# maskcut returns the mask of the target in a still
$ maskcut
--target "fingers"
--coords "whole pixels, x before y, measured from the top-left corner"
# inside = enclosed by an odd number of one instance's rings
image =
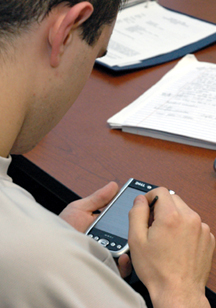
[[[171,195],[168,190],[168,189],[161,187],[152,190],[145,195],[146,198],[149,204],[150,204],[156,195],[158,196],[158,199],[154,207],[154,216],[159,219],[161,218],[168,217],[178,211],[178,204],[182,206],[182,202],[181,198],[176,195]],[[186,203],[185,206],[187,206]]]
[[[148,242],[150,233],[152,230],[158,239],[161,235],[168,236],[172,233],[176,234],[178,229],[182,231],[182,237],[184,232],[191,230],[191,240],[193,241],[198,234],[204,238],[204,241],[208,241],[210,246],[209,246],[212,251],[215,249],[215,239],[208,226],[202,222],[200,216],[194,211],[177,195],[170,195],[169,191],[165,188],[160,187],[148,192],[145,196],[141,195],[136,198],[134,202],[134,205],[129,214],[129,246],[133,247],[143,245]],[[154,217],[153,230],[149,228],[149,212],[150,212],[149,205],[156,196],[159,196],[154,206]],[[155,232],[159,230],[161,232]]]
[[[139,195],[134,201],[134,205],[129,214],[129,242],[131,237],[138,239],[141,237],[138,235],[142,235],[142,240],[146,240],[148,231],[149,223],[149,216],[150,212],[149,205],[154,200],[155,196],[158,196],[158,200],[156,202],[154,206],[155,207],[154,212],[155,219],[160,220],[166,218],[167,216],[169,220],[170,215],[175,215],[177,208],[173,199],[169,192],[166,188],[158,188],[149,192],[145,195]]]
[[[85,209],[89,211],[93,212],[102,208],[105,206],[114,198],[118,191],[118,187],[117,183],[113,182],[110,182],[105,186],[86,198],[85,199]]]
[[[140,235],[142,235],[142,241],[144,241],[147,236],[148,227],[149,211],[148,201],[144,195],[139,195],[139,196],[135,198],[133,207],[132,208],[129,213],[129,237],[128,241],[130,246],[130,242],[134,243],[134,239],[135,239],[140,242]]]
[[[131,274],[132,270],[132,266],[131,261],[128,255],[126,254],[124,254],[120,256],[118,260],[118,267],[121,277],[124,278],[128,277]]]
[[[201,223],[201,233],[202,241],[206,243],[207,243],[210,251],[211,256],[213,255],[215,248],[215,238],[213,234],[211,232],[210,228],[207,224],[203,223]]]
[[[196,281],[198,286],[205,286],[210,271],[212,258],[215,247],[215,237],[211,234],[209,226],[202,222],[200,216],[190,208],[185,203],[178,195],[170,195],[168,190],[164,188],[158,188],[151,191],[144,196],[139,196],[135,199],[133,207],[129,214],[129,245],[134,268],[138,276],[149,289],[153,293],[161,286],[166,286],[169,290],[175,280],[177,281],[180,277],[184,277],[184,285],[180,286],[183,288],[187,281],[189,286]],[[154,221],[151,227],[148,227],[149,211],[149,205],[157,194],[158,198],[154,206]]]
[[[193,219],[198,219],[201,224],[201,219],[198,214],[191,209],[177,194],[171,195],[167,189],[162,187],[154,189],[145,195],[148,202],[149,203],[153,200],[156,195],[158,196],[158,199],[154,207],[154,218],[156,222],[156,223],[162,221],[167,224],[174,227],[179,223],[181,224],[182,223],[182,219],[187,220],[192,222]]]

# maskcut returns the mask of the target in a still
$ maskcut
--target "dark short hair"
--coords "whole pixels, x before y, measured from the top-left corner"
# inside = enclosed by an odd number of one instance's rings
[[[62,3],[67,6],[71,7],[78,3],[85,1],[83,0],[68,0],[64,1],[60,0],[0,0],[0,38],[18,34],[24,29],[28,29],[29,26],[34,22],[39,22],[49,14],[52,10],[55,7]],[[93,45],[101,33],[102,26],[109,24],[113,21],[117,13],[120,6],[126,0],[86,0],[93,5],[94,11],[90,18],[81,26],[81,36],[89,45]]]

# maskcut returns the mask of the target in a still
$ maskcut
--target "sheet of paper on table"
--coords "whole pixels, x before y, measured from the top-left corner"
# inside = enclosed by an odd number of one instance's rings
[[[114,70],[120,70],[143,67],[154,65],[172,60],[193,52],[208,45],[216,40],[216,25],[198,19],[187,15],[172,11],[161,6],[155,1],[147,1],[124,9],[119,12],[112,36],[108,46],[108,54],[96,62]]]
[[[111,128],[115,128],[122,129],[122,131],[186,144],[212,149],[216,150],[216,64],[197,61],[194,55],[187,55],[170,71],[157,83],[132,103],[121,111],[109,119],[108,122]]]

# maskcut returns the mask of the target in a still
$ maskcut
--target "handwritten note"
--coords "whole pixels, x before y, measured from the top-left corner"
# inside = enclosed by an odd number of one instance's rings
[[[209,148],[216,148],[216,64],[202,62],[198,62],[192,55],[184,58],[181,64],[175,68],[169,73],[151,89],[145,93],[127,108],[112,118],[108,121],[110,124],[115,123],[121,124],[123,130],[128,131],[132,128],[131,132],[146,135],[155,136],[159,136],[163,139],[167,139],[163,133],[173,135],[168,140],[178,141],[178,136],[209,142]],[[186,142],[191,144],[191,140]],[[151,131],[150,135],[147,131]],[[145,128],[146,132],[143,131]]]

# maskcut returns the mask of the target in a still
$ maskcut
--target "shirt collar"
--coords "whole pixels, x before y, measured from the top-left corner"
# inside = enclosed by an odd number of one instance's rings
[[[12,159],[10,155],[8,158],[1,157],[0,155],[0,177],[5,177],[3,178],[7,177],[7,175],[8,169]]]

